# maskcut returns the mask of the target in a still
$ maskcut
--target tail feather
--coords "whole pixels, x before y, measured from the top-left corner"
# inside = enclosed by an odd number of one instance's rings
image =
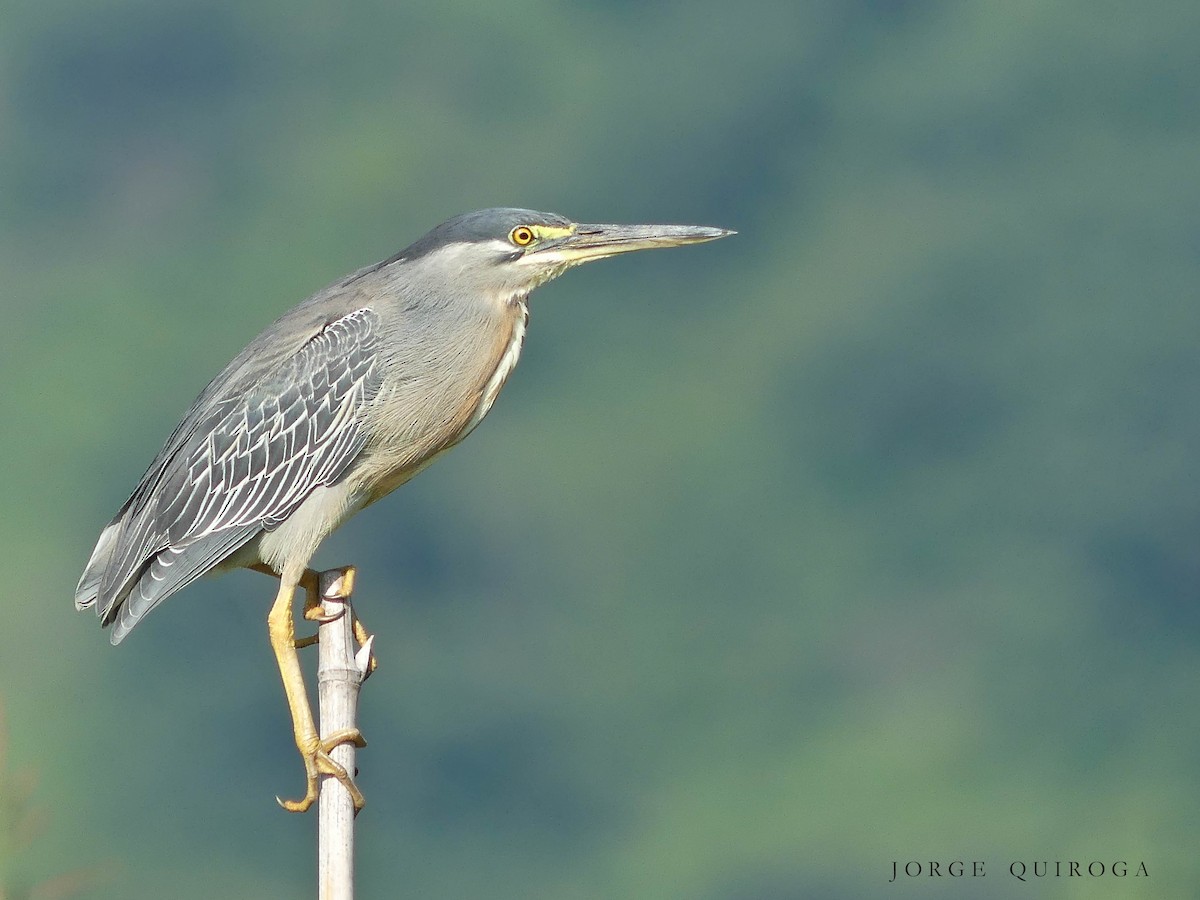
[[[219,531],[177,546],[168,545],[150,553],[147,559],[131,556],[124,544],[137,540],[137,526],[128,523],[123,512],[103,529],[76,588],[75,607],[80,610],[94,607],[103,627],[114,626],[109,638],[113,644],[118,644],[143,617],[165,599],[210,570],[254,537],[262,528],[257,523]],[[129,564],[133,570],[125,577],[113,568]]]
[[[75,608],[81,610],[94,606],[96,603],[101,582],[117,546],[121,523],[118,518],[112,522],[103,530],[82,574],[75,593]]]
[[[226,529],[179,547],[167,547],[157,553],[146,562],[118,599],[109,605],[102,617],[102,626],[113,625],[110,640],[114,645],[120,643],[134,626],[165,599],[188,585],[218,565],[261,530],[257,524],[242,527]]]

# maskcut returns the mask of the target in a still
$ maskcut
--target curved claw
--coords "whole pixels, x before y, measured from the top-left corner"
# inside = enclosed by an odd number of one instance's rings
[[[306,812],[318,798],[319,775],[328,775],[336,778],[350,794],[356,812],[362,809],[365,803],[364,797],[344,768],[329,756],[329,752],[336,746],[343,743],[351,743],[360,748],[365,747],[367,743],[357,728],[339,731],[317,742],[310,750],[301,752],[306,772],[306,794],[299,800],[284,800],[276,795],[276,800],[283,809],[290,812]]]

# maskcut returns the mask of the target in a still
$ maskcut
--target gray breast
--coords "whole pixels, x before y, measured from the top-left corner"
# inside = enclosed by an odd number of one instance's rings
[[[364,451],[357,481],[369,504],[399,486],[472,431],[488,413],[519,358],[525,335],[528,312],[524,300],[476,306],[468,311],[447,310],[413,311],[398,318],[393,327],[407,329],[406,340],[386,343],[405,349],[386,360],[382,388],[372,410],[369,430],[373,436]]]

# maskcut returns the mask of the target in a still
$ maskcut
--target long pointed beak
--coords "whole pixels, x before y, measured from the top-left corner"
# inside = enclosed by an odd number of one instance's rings
[[[706,226],[654,225],[578,224],[573,232],[528,252],[527,256],[537,259],[552,259],[571,265],[639,250],[670,247],[710,241],[737,233],[730,230]]]

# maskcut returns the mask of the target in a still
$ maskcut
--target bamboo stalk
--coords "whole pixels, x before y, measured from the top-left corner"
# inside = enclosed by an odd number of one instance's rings
[[[320,591],[326,615],[343,614],[319,627],[318,660],[318,692],[320,735],[325,737],[335,732],[357,727],[357,703],[360,686],[368,673],[371,653],[370,640],[356,653],[353,628],[354,614],[349,595],[354,579],[345,579],[346,570],[335,569],[320,573]],[[318,805],[318,862],[319,900],[354,900],[354,834],[355,812],[351,795],[336,778],[324,776],[321,781]],[[354,778],[356,747],[350,743],[341,743],[331,750],[330,756]]]

